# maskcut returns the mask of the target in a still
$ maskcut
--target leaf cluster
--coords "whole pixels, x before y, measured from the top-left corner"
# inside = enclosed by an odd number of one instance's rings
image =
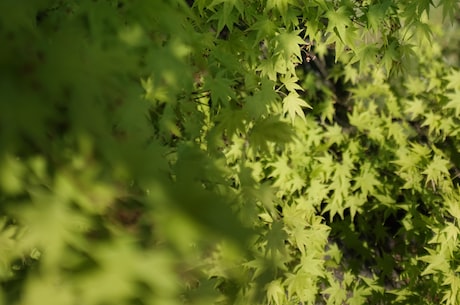
[[[28,3],[3,1],[0,10],[0,116],[0,304],[277,304],[457,304],[460,297],[459,259],[460,141],[460,76],[456,49],[451,47],[457,23],[457,1],[447,0],[433,1],[263,0],[127,1],[119,0],[41,0]]]

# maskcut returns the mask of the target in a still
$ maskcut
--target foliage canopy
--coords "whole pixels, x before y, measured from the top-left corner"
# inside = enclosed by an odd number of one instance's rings
[[[86,304],[91,305],[114,304],[352,304],[458,304],[460,299],[460,187],[460,76],[458,52],[458,3],[454,0],[312,0],[155,0],[42,0],[26,1],[0,1],[0,291],[0,304]]]

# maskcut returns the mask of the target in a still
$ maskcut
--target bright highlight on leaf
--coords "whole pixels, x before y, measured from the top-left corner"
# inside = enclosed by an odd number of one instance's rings
[[[283,100],[283,113],[288,115],[293,123],[297,115],[298,116],[304,120],[305,120],[305,115],[303,111],[303,108],[312,108],[309,104],[302,99],[297,93],[291,92]]]
[[[460,294],[460,59],[458,55],[460,16],[457,0],[392,0],[334,1],[264,0],[44,1],[0,1],[0,188],[0,305],[205,304],[325,305],[410,304],[458,305]]]

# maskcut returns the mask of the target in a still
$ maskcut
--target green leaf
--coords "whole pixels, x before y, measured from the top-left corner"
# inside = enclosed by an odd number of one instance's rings
[[[421,126],[423,127],[428,126],[428,130],[430,134],[439,134],[442,120],[442,116],[439,114],[432,111],[428,111],[428,112],[423,115],[425,115],[425,119],[422,124]]]
[[[318,290],[315,281],[315,277],[312,277],[311,274],[303,272],[298,272],[295,274],[289,274],[285,282],[286,282],[288,293],[290,298],[296,296],[306,304],[314,304]]]
[[[247,118],[246,113],[240,110],[229,110],[220,112],[215,119],[216,126],[209,132],[208,136],[213,140],[221,140],[222,133],[224,132],[230,137],[237,132],[241,132],[245,131],[245,127],[244,120]]]
[[[337,264],[339,264],[342,260],[343,254],[336,243],[335,243],[328,245],[329,249],[327,251],[327,255]]]
[[[441,3],[442,7],[443,11],[442,9],[443,20],[445,20],[447,16],[452,23],[453,19],[454,21],[455,13],[458,9],[458,1],[454,0],[442,0]]]
[[[389,76],[391,71],[393,71],[394,65],[399,59],[400,56],[398,48],[399,48],[399,42],[395,40],[391,40],[385,48],[384,46],[384,53],[382,58],[381,61],[382,66],[385,70],[386,75]]]
[[[267,77],[268,79],[272,81],[276,81],[277,79],[277,72],[276,67],[277,59],[276,57],[273,57],[265,59],[262,60],[257,68],[257,71],[260,71],[262,77]]]
[[[374,194],[376,187],[380,187],[382,185],[380,181],[376,177],[375,170],[371,169],[371,165],[369,162],[365,162],[361,167],[359,176],[354,178],[355,183],[353,189],[355,190],[360,189],[364,197]]]
[[[423,256],[418,259],[422,261],[428,263],[428,264],[421,274],[422,276],[431,274],[435,274],[439,272],[445,273],[449,273],[448,272],[450,268],[449,263],[449,257],[447,257],[446,253],[439,252],[432,249],[425,249],[428,251],[428,255]]]
[[[444,109],[453,109],[455,110],[455,114],[457,117],[460,116],[460,90],[455,90],[454,93],[451,93],[447,94],[449,101],[443,108]]]
[[[327,305],[340,305],[344,303],[342,302],[345,302],[347,298],[347,290],[342,287],[341,286],[339,282],[334,280],[330,280],[329,283],[331,285],[320,293],[327,296]]]
[[[414,95],[418,95],[428,90],[427,89],[426,85],[420,77],[416,76],[410,76],[406,79],[405,84],[406,88],[407,87],[409,93]]]
[[[447,88],[450,89],[460,89],[460,70],[454,69],[452,69],[448,75],[444,78],[448,81]]]
[[[330,10],[326,14],[328,21],[327,31],[335,34],[338,40],[334,39],[332,34],[326,43],[335,43],[336,57],[336,61],[341,57],[345,49],[346,48],[355,49],[357,39],[356,29],[352,23],[353,13],[346,5],[341,5],[336,11]]]
[[[445,275],[444,274],[445,278],[442,285],[450,287],[448,289],[444,291],[444,295],[442,301],[440,302],[445,302],[446,305],[455,305],[458,301],[460,297],[460,278],[457,273],[452,272],[450,272]]]
[[[273,142],[277,144],[283,144],[287,143],[291,141],[293,137],[291,126],[286,123],[281,121],[276,117],[269,117],[255,122],[254,127],[250,130],[249,135],[249,143],[255,147],[259,147],[263,150],[268,151],[267,142]]]
[[[216,13],[211,17],[211,20],[217,19],[218,21],[217,33],[220,33],[225,26],[229,27],[227,28],[232,32],[234,24],[238,21],[238,15],[232,11],[236,8],[241,15],[244,9],[244,6],[241,0],[215,0],[207,7],[210,9],[214,9]],[[216,10],[213,8],[223,2],[223,7]]]
[[[358,70],[354,68],[352,64],[351,65],[350,63],[346,65],[344,71],[345,72],[344,75],[345,81],[349,81],[355,85],[358,79]]]
[[[232,80],[224,76],[224,72],[219,72],[216,76],[212,77],[209,76],[205,78],[205,82],[204,86],[205,90],[209,90],[211,95],[211,99],[213,103],[217,103],[217,104],[221,103],[225,105],[230,99],[235,99],[236,97],[232,87],[235,84]]]
[[[391,4],[391,1],[383,1],[382,3],[370,5],[367,14],[368,26],[373,30],[376,32],[380,31],[381,27],[381,22],[385,20],[386,13],[388,9]]]
[[[300,80],[295,76],[291,76],[287,77],[281,77],[281,82],[285,85],[286,89],[290,92],[295,92],[296,90],[303,91],[304,89],[298,84],[298,80]]]
[[[284,225],[282,221],[274,221],[271,225],[271,227],[266,236],[267,245],[266,246],[266,254],[270,254],[274,256],[278,253],[285,253],[286,251],[285,245],[285,241],[288,237],[288,236],[284,228]]]
[[[281,280],[278,279],[269,283],[266,288],[269,304],[280,305],[281,305],[285,304],[286,296]]]
[[[301,60],[302,56],[301,55],[301,50],[300,45],[304,45],[306,43],[299,35],[301,31],[297,30],[292,32],[282,31],[276,37],[276,42],[277,44],[275,48],[275,54],[281,54],[287,62],[292,61],[294,55],[297,60]]]
[[[375,65],[379,49],[376,44],[368,44],[358,49],[357,52],[356,56],[359,63],[359,71],[363,72],[367,69],[372,69],[372,65]]]
[[[449,176],[450,162],[444,159],[440,156],[439,155],[435,155],[432,160],[428,165],[426,169],[422,172],[426,177],[426,182],[429,183],[429,182],[435,185],[439,184],[444,178]]]
[[[339,145],[343,143],[346,138],[345,137],[342,127],[341,127],[336,123],[332,125],[327,126],[327,130],[324,135],[328,140],[328,145],[337,144]]]
[[[266,78],[262,78],[260,88],[257,88],[253,95],[247,97],[243,109],[248,112],[249,117],[253,119],[259,119],[262,115],[266,115],[270,111],[269,108],[271,106],[281,98],[279,96],[274,89],[274,82]]]
[[[305,120],[305,115],[303,111],[302,107],[308,108],[312,108],[309,104],[302,99],[300,97],[297,93],[293,92],[290,92],[283,100],[283,113],[288,115],[293,123],[297,115],[298,116],[304,120]]]
[[[342,163],[336,163],[334,166],[335,171],[334,172],[330,186],[330,190],[334,191],[329,202],[323,211],[323,213],[329,211],[330,213],[330,220],[332,221],[333,217],[337,214],[343,219],[344,215],[344,211],[347,205],[347,200],[351,187],[351,173],[353,166],[349,153],[346,151],[343,156],[343,160]]]
[[[270,163],[269,166],[274,168],[273,169],[269,176],[269,177],[274,178],[276,179],[275,186],[279,186],[284,187],[285,185],[289,185],[290,180],[292,176],[293,171],[289,164],[289,158],[285,155],[281,155],[275,159],[275,161]]]
[[[411,115],[411,120],[413,120],[425,114],[426,110],[425,103],[423,100],[415,98],[416,99],[406,102],[407,107],[405,108],[404,112]]]
[[[322,203],[324,199],[328,198],[329,189],[327,184],[323,183],[320,179],[314,179],[310,181],[310,184],[307,191],[307,195],[308,201],[312,204],[317,207]]]
[[[254,47],[259,47],[259,45],[264,39],[268,39],[270,37],[275,35],[277,28],[276,24],[270,19],[266,18],[262,18],[262,19],[256,21],[249,29],[257,31],[256,40],[254,43]]]
[[[355,195],[353,194],[347,198],[346,205],[350,210],[350,215],[352,220],[354,219],[357,213],[361,214],[363,211],[363,207],[368,201],[368,197],[367,197],[363,194]]]

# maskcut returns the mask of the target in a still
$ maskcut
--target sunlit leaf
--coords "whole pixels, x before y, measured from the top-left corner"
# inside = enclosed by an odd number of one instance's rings
[[[283,100],[283,110],[284,114],[287,114],[293,123],[297,116],[303,119],[305,119],[305,115],[302,108],[311,108],[309,109],[313,108],[306,102],[296,93],[290,92]]]

